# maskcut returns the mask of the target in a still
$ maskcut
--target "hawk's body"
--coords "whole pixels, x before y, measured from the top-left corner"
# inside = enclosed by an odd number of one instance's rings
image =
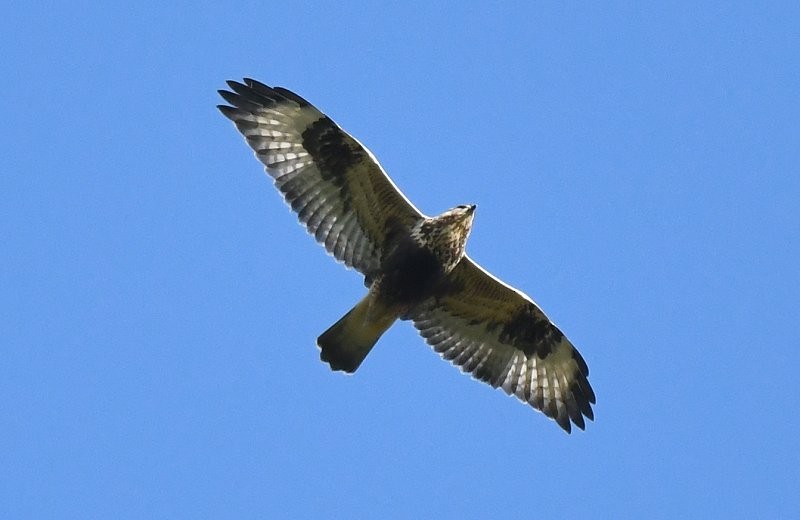
[[[399,317],[405,315],[421,303],[439,292],[440,287],[444,285],[447,276],[463,257],[467,238],[471,227],[475,206],[460,206],[433,218],[421,218],[410,230],[398,228],[381,258],[379,274],[367,279],[369,293],[354,309],[318,338],[318,344],[321,348],[321,358],[335,370],[355,371],[383,332]]]
[[[363,300],[318,338],[322,358],[335,370],[355,371],[381,335],[397,319],[411,319],[424,338],[441,355],[482,381],[504,389],[557,421],[569,433],[572,423],[584,429],[584,416],[592,419],[595,396],[587,380],[588,369],[580,354],[531,299],[490,275],[463,253],[472,223],[475,206],[459,206],[434,218],[424,216],[398,190],[369,151],[308,102],[288,90],[245,79],[245,83],[227,82],[232,91],[219,92],[233,106],[219,106],[221,112],[234,122],[304,225],[334,257],[364,274],[368,292]]]

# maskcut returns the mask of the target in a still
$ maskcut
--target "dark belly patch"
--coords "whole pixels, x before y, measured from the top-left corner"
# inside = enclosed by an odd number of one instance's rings
[[[380,292],[385,299],[393,303],[404,305],[412,305],[418,303],[432,294],[437,284],[443,277],[442,265],[431,251],[415,246],[399,247],[387,258],[382,267],[382,276],[380,288]]]

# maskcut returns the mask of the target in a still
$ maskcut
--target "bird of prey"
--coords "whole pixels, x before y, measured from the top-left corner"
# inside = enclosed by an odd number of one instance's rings
[[[398,189],[369,150],[303,98],[285,88],[268,86],[246,77],[243,82],[227,81],[229,89],[218,91],[229,105],[218,105],[219,110],[234,123],[302,224],[336,259],[364,275],[367,295],[317,339],[321,358],[334,370],[354,373],[383,333],[397,320],[411,320],[419,332],[438,354],[474,377],[519,398],[552,419],[569,434],[573,424],[584,430],[585,418],[593,419],[594,393],[588,381],[588,366],[573,345],[528,296],[495,278],[464,253],[476,206],[463,204],[434,217],[423,215]]]

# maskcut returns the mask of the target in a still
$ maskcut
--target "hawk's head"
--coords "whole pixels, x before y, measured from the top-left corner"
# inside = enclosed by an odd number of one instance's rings
[[[423,220],[412,233],[412,237],[421,245],[433,251],[442,264],[445,272],[449,272],[463,258],[467,239],[471,230],[476,205],[460,205],[445,212],[435,217]]]
[[[476,205],[473,204],[469,205],[460,205],[445,212],[434,218],[444,226],[453,228],[454,232],[459,233],[464,235],[464,242],[471,230]]]

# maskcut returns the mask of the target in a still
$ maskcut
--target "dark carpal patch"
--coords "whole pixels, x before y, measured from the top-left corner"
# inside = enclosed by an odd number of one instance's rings
[[[500,340],[518,347],[527,355],[535,353],[540,358],[544,358],[550,353],[555,345],[562,339],[563,335],[560,330],[547,319],[536,315],[535,308],[531,304],[521,308],[503,328],[500,334]]]
[[[352,142],[344,132],[328,117],[322,117],[313,123],[302,133],[303,145],[318,166],[323,179],[331,181],[340,187],[344,185],[344,176],[349,168],[364,159],[364,153],[360,148],[353,146]]]

